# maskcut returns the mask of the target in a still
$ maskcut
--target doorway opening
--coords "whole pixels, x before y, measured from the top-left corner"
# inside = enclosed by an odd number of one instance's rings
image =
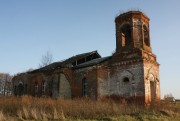
[[[154,81],[150,81],[150,93],[151,99],[150,97],[152,103],[153,102],[154,102],[156,98],[156,86]]]

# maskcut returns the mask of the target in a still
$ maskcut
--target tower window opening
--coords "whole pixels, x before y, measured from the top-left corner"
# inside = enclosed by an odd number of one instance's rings
[[[143,28],[144,40],[144,42],[146,46],[150,46],[149,37],[149,32],[146,26],[144,24]]]
[[[125,36],[123,32],[121,36],[122,36],[122,46],[125,46],[125,39],[126,41]]]
[[[129,45],[132,43],[131,34],[131,26],[128,24],[124,25],[121,29],[121,38],[122,44],[121,42],[122,46],[123,47]]]

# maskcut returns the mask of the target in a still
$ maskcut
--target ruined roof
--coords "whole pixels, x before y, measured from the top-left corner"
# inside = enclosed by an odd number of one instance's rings
[[[99,57],[97,58],[101,58],[101,57],[97,51],[93,51],[91,52],[85,53],[76,55],[69,58],[63,61],[63,64],[70,63],[71,63],[82,58],[86,57],[90,55],[95,54]]]
[[[117,16],[116,15],[115,21],[116,19],[129,15],[136,14],[140,15],[139,14],[143,16],[149,20],[148,16],[146,14],[139,10],[133,10],[129,11],[121,13]]]
[[[79,68],[81,68],[91,66],[96,65],[105,61],[111,58],[113,56],[109,56],[105,57],[94,59],[90,61],[83,63],[73,67],[74,69]]]
[[[76,55],[62,61],[55,62],[48,65],[44,67],[34,70],[28,73],[31,73],[39,71],[53,70],[54,69],[66,66],[70,66],[68,65],[70,64],[72,68],[72,63],[81,59],[89,56],[95,54],[93,55],[97,57],[94,58],[101,58],[101,57],[97,51],[91,51],[93,52],[89,52]]]

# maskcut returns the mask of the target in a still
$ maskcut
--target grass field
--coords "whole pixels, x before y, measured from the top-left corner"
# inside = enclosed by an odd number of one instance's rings
[[[94,101],[87,99],[82,99],[66,100],[56,99],[56,100],[49,98],[34,98],[30,96],[24,96],[22,97],[0,97],[0,121],[180,121],[180,103],[161,102],[152,106],[146,107],[139,105],[129,104],[124,101],[119,102],[108,99],[100,101]]]

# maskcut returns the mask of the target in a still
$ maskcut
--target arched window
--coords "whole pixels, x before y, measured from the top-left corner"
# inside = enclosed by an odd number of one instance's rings
[[[146,46],[150,46],[149,36],[149,32],[146,26],[144,24],[143,26],[143,30],[144,42]]]
[[[38,84],[35,80],[34,91],[34,95],[37,96],[38,96]]]
[[[14,94],[16,97],[17,93],[17,86],[14,86]]]
[[[27,84],[25,84],[24,87],[24,93],[27,94]]]
[[[123,82],[125,83],[129,83],[129,78],[125,77],[124,79],[123,77]]]
[[[128,24],[126,24],[122,26],[121,31],[121,36],[122,46],[126,46],[131,44],[132,43],[131,30],[131,26]]]
[[[128,77],[124,77],[122,81],[123,85],[123,94],[125,97],[129,97],[130,95],[131,90],[130,89],[130,81]]]
[[[82,83],[82,95],[84,96],[88,96],[88,83],[86,78],[83,78]]]
[[[43,80],[42,85],[42,95],[44,96],[45,95],[46,85],[45,80]]]
[[[24,88],[23,83],[19,83],[17,91],[18,95],[21,96],[24,94]]]

